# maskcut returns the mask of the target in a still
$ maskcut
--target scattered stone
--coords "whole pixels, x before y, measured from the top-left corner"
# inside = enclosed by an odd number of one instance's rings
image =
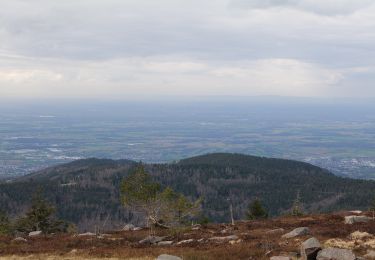
[[[155,259],[158,260],[182,260],[182,258],[176,256],[164,254],[160,255]]]
[[[224,234],[225,234],[233,232],[233,228],[229,227],[224,229],[219,233]]]
[[[375,259],[375,250],[368,250],[366,255],[364,257],[367,259],[375,260],[373,259]]]
[[[141,227],[135,227],[131,230],[134,231],[138,231],[144,229]]]
[[[359,210],[355,210],[353,211],[349,211],[350,213],[359,215],[360,214],[364,213],[363,212]]]
[[[243,242],[243,240],[242,239],[238,239],[236,240],[231,240],[230,239],[229,244],[233,245],[236,244]]]
[[[224,242],[233,240],[237,240],[240,238],[236,235],[229,235],[231,236],[221,237],[213,237],[209,238],[210,241],[219,242]]]
[[[285,230],[283,228],[280,228],[276,229],[270,230],[265,233],[268,235],[281,235],[285,233]]]
[[[132,231],[135,227],[135,225],[131,224],[126,224],[123,228],[122,230],[125,231]]]
[[[70,254],[74,254],[78,253],[78,250],[77,249],[73,249],[68,253]]]
[[[108,240],[113,241],[119,241],[124,240],[124,238],[116,237],[111,237],[107,238]]]
[[[109,234],[100,234],[100,235],[96,237],[99,239],[110,239],[111,237],[111,235]]]
[[[356,232],[351,233],[349,237],[350,239],[355,240],[362,240],[370,238],[374,238],[372,237],[374,236],[366,232],[354,231]]]
[[[177,245],[187,244],[191,243],[195,241],[194,239],[186,239],[188,240],[183,240],[178,242]]]
[[[205,242],[205,239],[203,238],[199,239],[198,238],[197,242],[201,243]]]
[[[274,256],[269,259],[271,260],[291,260],[291,258],[286,256]]]
[[[201,225],[200,224],[196,224],[192,226],[192,230],[200,230],[201,229]]]
[[[161,241],[157,243],[159,246],[168,246],[173,244],[173,241]]]
[[[31,237],[40,236],[42,233],[42,231],[33,231],[29,233],[28,236]]]
[[[318,252],[317,258],[315,259],[320,260],[356,260],[356,257],[352,251],[347,249],[331,248],[327,248]]]
[[[301,236],[310,234],[310,231],[308,227],[300,227],[298,228],[297,228],[290,232],[282,236],[284,238],[292,238],[297,236]]]
[[[366,216],[357,216],[353,215],[351,216],[346,216],[345,219],[344,223],[346,224],[363,223],[367,222],[371,220],[371,218]]]
[[[313,237],[305,241],[301,244],[301,252],[302,260],[315,260],[318,253],[321,249],[321,245],[319,241],[315,238]]]
[[[155,244],[160,242],[164,240],[166,238],[164,237],[153,236],[149,236],[144,239],[138,242],[141,244]]]
[[[18,242],[27,242],[27,240],[25,238],[21,237],[17,237],[11,241]]]
[[[140,227],[136,227],[135,225],[131,224],[127,224],[123,227],[122,231],[135,231],[142,230],[142,228]]]
[[[79,237],[88,236],[96,236],[96,234],[95,233],[87,232],[85,233],[78,234]]]

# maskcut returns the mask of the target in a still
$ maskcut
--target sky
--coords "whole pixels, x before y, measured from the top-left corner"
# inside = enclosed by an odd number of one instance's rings
[[[54,1],[47,0],[0,0],[0,98],[49,98],[53,97],[76,98],[123,98],[173,96],[256,96],[261,95],[319,97],[375,97],[375,1],[371,0],[186,0],[75,0]]]

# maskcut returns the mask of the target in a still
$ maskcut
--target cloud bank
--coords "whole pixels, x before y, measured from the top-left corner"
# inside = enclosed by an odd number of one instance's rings
[[[36,0],[32,1],[21,0],[1,1],[0,17],[0,97],[110,97],[123,98],[146,95],[154,96],[173,95],[189,96],[206,95],[274,95],[301,96],[375,96],[375,48],[375,4],[366,0],[265,0],[261,1],[229,0],[198,1],[194,0],[124,1],[74,0],[62,1]]]

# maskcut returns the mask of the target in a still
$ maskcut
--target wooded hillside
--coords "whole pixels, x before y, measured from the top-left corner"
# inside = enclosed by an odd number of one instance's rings
[[[289,213],[298,192],[300,194],[301,202],[306,212],[323,212],[346,209],[367,209],[374,196],[375,182],[342,178],[336,176],[321,168],[305,163],[288,160],[264,158],[237,154],[211,154],[185,159],[173,164],[145,164],[146,169],[151,173],[155,180],[193,199],[203,196],[203,214],[213,221],[220,222],[229,222],[229,200],[233,203],[235,219],[245,218],[245,212],[249,202],[258,197],[272,216]],[[104,228],[113,228],[121,226],[126,222],[139,222],[140,218],[135,214],[124,209],[120,204],[119,188],[121,181],[137,163],[126,160],[117,161],[98,159],[85,159],[54,167],[25,176],[10,183],[0,184],[0,208],[13,216],[21,214],[30,203],[32,195],[38,187],[43,187],[44,193],[48,200],[56,206],[58,217],[77,224],[81,230],[92,230],[93,225],[98,225]]]

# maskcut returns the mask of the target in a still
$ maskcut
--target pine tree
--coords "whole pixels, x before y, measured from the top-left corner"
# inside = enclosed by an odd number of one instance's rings
[[[266,210],[263,207],[259,199],[255,199],[254,201],[249,204],[247,214],[247,219],[251,220],[260,219],[264,219],[268,218],[268,214]]]
[[[48,203],[41,195],[41,191],[39,189],[33,197],[32,204],[29,210],[27,211],[25,216],[18,219],[16,225],[16,229],[21,232],[41,231],[46,234],[50,233],[59,232],[65,231],[66,227],[66,223],[60,220],[56,220],[53,216],[55,212],[55,208]]]
[[[293,203],[291,214],[293,216],[302,216],[303,214],[301,203],[300,193],[298,190],[296,197],[296,198]]]

